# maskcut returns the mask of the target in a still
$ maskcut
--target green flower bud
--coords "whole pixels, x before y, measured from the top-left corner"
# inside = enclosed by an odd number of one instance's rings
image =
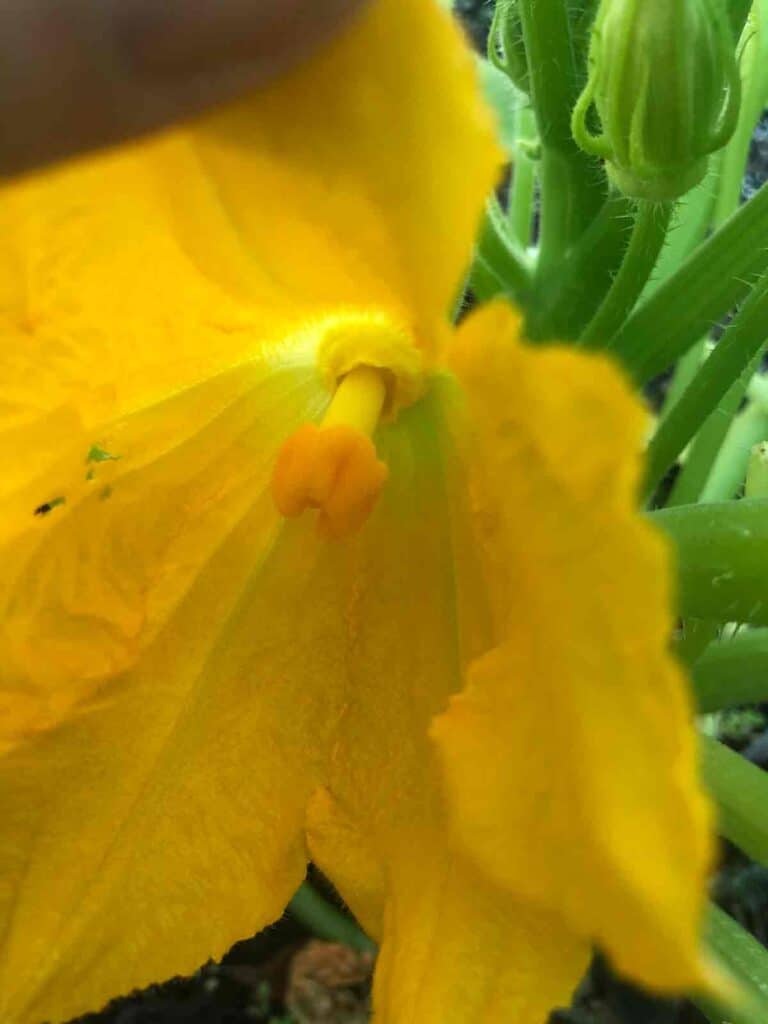
[[[602,0],[593,28],[589,56],[589,79],[573,113],[572,127],[575,140],[586,151],[606,159],[609,176],[618,189],[629,196],[654,201],[674,200],[688,191],[705,176],[709,154],[725,145],[737,125],[740,99],[740,79],[731,27],[719,0]],[[602,135],[591,134],[586,119],[593,101],[602,124]]]

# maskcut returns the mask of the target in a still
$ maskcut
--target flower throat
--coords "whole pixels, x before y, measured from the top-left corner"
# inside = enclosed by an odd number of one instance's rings
[[[321,425],[306,423],[286,440],[279,451],[272,477],[272,494],[279,513],[288,518],[300,516],[306,509],[319,509],[318,531],[324,538],[341,539],[358,531],[367,520],[389,475],[387,467],[378,457],[372,437],[381,419],[392,419],[400,409],[413,403],[423,392],[422,355],[407,332],[398,328],[385,316],[356,314],[337,317],[327,327],[317,355],[318,369],[334,393]]]

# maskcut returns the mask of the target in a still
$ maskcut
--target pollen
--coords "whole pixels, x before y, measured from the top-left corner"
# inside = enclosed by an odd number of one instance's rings
[[[272,493],[278,511],[287,518],[298,517],[308,509],[319,509],[318,532],[327,539],[341,539],[358,531],[370,516],[388,476],[387,466],[379,460],[371,437],[380,419],[387,397],[387,384],[384,372],[368,366],[360,366],[349,372],[341,381],[321,425],[306,423],[285,441],[278,455],[272,478]]]

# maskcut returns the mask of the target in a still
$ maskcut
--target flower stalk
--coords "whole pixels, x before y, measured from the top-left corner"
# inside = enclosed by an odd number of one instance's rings
[[[670,202],[657,203],[639,200],[633,228],[628,247],[622,263],[607,295],[580,337],[580,344],[586,347],[601,347],[607,344],[624,322],[639,298],[655,266],[666,239],[673,208]]]

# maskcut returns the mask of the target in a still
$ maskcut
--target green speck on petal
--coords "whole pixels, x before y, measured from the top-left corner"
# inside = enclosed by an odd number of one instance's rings
[[[86,458],[86,463],[99,463],[109,461],[115,461],[119,460],[121,456],[112,454],[99,446],[95,444],[91,446]]]

